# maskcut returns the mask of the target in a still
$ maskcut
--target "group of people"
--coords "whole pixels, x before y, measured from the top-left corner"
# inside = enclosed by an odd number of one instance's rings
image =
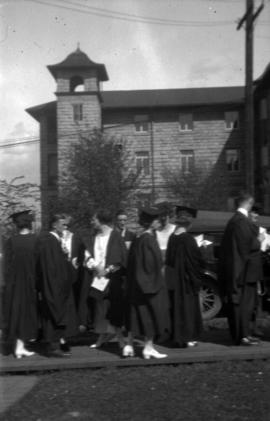
[[[146,359],[168,357],[154,347],[154,341],[170,340],[176,347],[192,347],[197,345],[203,328],[199,296],[204,267],[204,261],[199,247],[193,235],[188,232],[197,213],[195,209],[180,205],[172,207],[169,203],[163,202],[153,206],[140,208],[138,215],[141,228],[136,234],[126,228],[128,214],[122,209],[114,216],[106,209],[97,210],[92,216],[89,229],[74,232],[71,227],[71,218],[64,214],[54,215],[50,221],[50,229],[37,235],[32,232],[32,215],[29,210],[11,215],[18,232],[8,240],[5,249],[5,280],[4,313],[6,340],[12,344],[15,358],[34,355],[28,344],[38,339],[42,342],[47,356],[62,356],[71,355],[68,338],[92,328],[97,335],[96,342],[90,345],[90,349],[101,347],[113,338],[117,340],[122,357],[131,357],[135,355],[134,338],[143,339],[142,357]],[[227,225],[221,247],[219,266],[221,289],[227,305],[229,325],[235,344],[253,345],[256,341],[250,337],[248,325],[256,298],[256,284],[260,277],[260,236],[257,226],[248,218],[254,199],[248,194],[242,194],[236,214]]]

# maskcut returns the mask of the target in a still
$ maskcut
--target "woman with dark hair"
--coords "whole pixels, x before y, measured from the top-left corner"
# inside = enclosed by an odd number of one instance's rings
[[[155,235],[155,231],[159,226],[159,210],[154,207],[141,209],[139,216],[139,222],[143,229],[142,234],[134,240],[129,253],[127,273],[128,287],[128,299],[127,328],[129,332],[129,342],[123,350],[123,356],[134,356],[134,351],[132,341],[133,335],[144,336],[144,347],[142,352],[143,358],[147,359],[154,358],[164,358],[168,355],[159,353],[154,347],[153,342],[157,336],[162,336],[169,328],[169,315],[167,291],[162,271],[162,256]]]
[[[173,293],[172,330],[172,337],[174,342],[182,347],[191,346],[195,346],[202,330],[202,320],[199,299],[199,291],[201,284],[203,261],[199,248],[193,236],[187,232],[191,225],[193,218],[196,218],[197,210],[183,206],[176,206],[176,228],[174,233],[170,236],[167,249],[165,264],[172,269],[173,283]]]
[[[91,236],[83,238],[85,275],[81,291],[79,311],[81,315],[83,314],[87,315],[87,304],[89,296],[94,297],[95,302],[94,317],[94,330],[99,335],[96,343],[92,344],[89,348],[97,348],[116,335],[121,349],[124,345],[124,341],[122,333],[122,329],[124,322],[124,307],[123,284],[126,262],[126,249],[124,241],[119,232],[112,228],[113,216],[110,211],[101,209],[94,214],[91,221],[94,232]],[[86,321],[81,320],[82,323],[86,325]]]
[[[37,240],[36,235],[32,233],[32,226],[33,216],[30,210],[14,213],[11,217],[17,229],[17,233],[8,239],[6,244],[4,256],[4,276],[5,284],[4,307],[4,315],[6,326],[6,340],[14,344],[14,357],[21,358],[35,354],[26,349],[26,342],[37,337],[37,305],[36,282],[36,250]]]

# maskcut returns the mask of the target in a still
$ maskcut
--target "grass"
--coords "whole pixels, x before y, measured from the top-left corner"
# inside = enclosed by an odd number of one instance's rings
[[[134,368],[87,370],[71,370],[40,375],[38,385],[10,410],[4,414],[2,420],[9,421],[23,420],[28,421],[67,421],[71,420],[104,421],[228,421],[270,421],[270,363],[265,361],[255,361],[251,362],[232,362],[170,366],[153,366]]]

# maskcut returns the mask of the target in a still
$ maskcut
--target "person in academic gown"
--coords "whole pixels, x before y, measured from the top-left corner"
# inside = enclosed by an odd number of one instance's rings
[[[155,231],[159,226],[159,211],[156,207],[142,208],[139,215],[139,223],[144,229],[140,236],[136,238],[131,246],[128,258],[127,277],[127,281],[128,285],[127,294],[128,305],[126,323],[129,334],[128,343],[122,352],[125,357],[134,355],[133,340],[133,336],[144,336],[144,347],[142,352],[143,358],[164,358],[168,356],[158,352],[154,347],[153,343],[156,338],[161,336],[169,330],[169,310],[167,290],[162,272],[162,256],[155,235]]]
[[[232,338],[236,345],[258,345],[258,340],[253,338],[250,334],[250,322],[254,308],[256,299],[257,282],[262,272],[262,265],[260,253],[260,241],[262,239],[253,223],[249,218],[249,213],[254,203],[253,197],[248,193],[242,192],[238,199],[238,208],[236,212],[227,224],[223,237],[220,249],[219,266],[219,277],[220,285],[227,307],[228,322]]]
[[[66,337],[71,336],[75,333],[78,333],[78,316],[77,312],[79,296],[81,275],[81,266],[77,260],[75,261],[73,260],[73,256],[77,249],[77,245],[79,240],[78,233],[73,230],[73,218],[69,215],[62,215],[65,216],[65,228],[62,234],[61,240],[62,248],[66,258],[68,270],[68,272],[72,286],[69,302],[69,321],[67,326]]]
[[[202,331],[202,319],[200,307],[199,297],[203,268],[203,260],[198,246],[193,236],[187,232],[192,223],[192,219],[196,216],[197,210],[182,206],[176,206],[176,228],[174,233],[170,236],[167,249],[165,264],[172,269],[173,289],[173,294],[174,298],[172,319],[172,336],[173,342],[181,347],[192,346],[196,345]]]
[[[134,232],[130,230],[126,227],[128,218],[127,215],[126,211],[122,209],[120,209],[116,214],[115,228],[119,231],[126,245],[127,249],[129,249],[131,245],[136,236]]]
[[[174,215],[174,208],[171,203],[165,201],[155,204],[160,210],[160,218],[159,218],[161,226],[156,232],[156,236],[162,255],[164,267],[164,272],[165,280],[168,291],[170,312],[171,326],[173,326],[173,319],[174,297],[174,292],[173,279],[172,268],[165,265],[166,249],[167,251],[168,242],[171,235],[174,231],[176,227],[171,221]]]
[[[41,299],[40,306],[40,313],[42,324],[43,339],[47,346],[47,350],[48,356],[55,356],[70,355],[70,348],[66,341],[66,337],[72,334],[69,324],[70,320],[70,315],[72,287],[72,279],[69,272],[67,259],[62,247],[61,237],[66,227],[66,222],[65,215],[58,214],[52,217],[50,223],[50,232],[45,232],[40,235],[38,246],[38,268],[39,278],[38,282],[39,294]]]
[[[103,209],[99,209],[94,215],[92,219],[92,225],[94,232],[88,236],[82,236],[82,240],[84,244],[84,258],[85,274],[81,290],[79,309],[81,317],[81,324],[87,324],[82,318],[87,316],[89,300],[89,295],[94,298],[95,303],[94,312],[94,330],[99,335],[96,343],[92,344],[89,348],[97,348],[109,341],[112,337],[116,336],[121,348],[124,346],[124,339],[122,333],[122,328],[124,324],[124,301],[123,286],[126,264],[126,258],[127,250],[121,234],[116,230],[112,228],[113,217],[110,211]],[[94,281],[100,282],[103,278],[108,282],[108,286],[102,290],[97,289],[92,285]]]
[[[36,262],[37,258],[36,253],[37,239],[36,235],[32,233],[32,225],[33,217],[30,210],[14,213],[11,217],[17,229],[18,233],[9,238],[7,241],[4,253],[4,280],[5,284],[4,305],[4,317],[6,325],[6,339],[14,344],[14,354],[16,358],[21,358],[35,354],[26,349],[26,342],[37,337],[38,324],[37,319],[37,302],[36,279]]]

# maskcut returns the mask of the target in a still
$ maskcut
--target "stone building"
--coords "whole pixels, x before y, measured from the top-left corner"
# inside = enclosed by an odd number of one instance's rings
[[[263,204],[264,213],[270,214],[270,65],[268,65],[260,78],[255,81],[254,96],[254,110],[255,130],[254,134],[255,166],[255,183],[259,202]]]
[[[105,66],[94,62],[78,48],[62,62],[47,67],[56,81],[56,101],[43,104],[27,109],[28,113],[40,123],[40,143],[42,206],[43,216],[47,214],[48,199],[58,194],[57,187],[67,163],[71,143],[78,141],[79,133],[86,133],[95,128],[103,130],[117,138],[124,139],[134,158],[134,164],[141,172],[140,200],[153,202],[165,199],[175,198],[177,190],[177,199],[194,205],[194,197],[187,197],[185,186],[191,183],[188,192],[196,192],[196,204],[199,208],[226,210],[232,208],[237,191],[245,187],[244,109],[244,87],[201,88],[121,91],[107,91],[102,89],[108,77]],[[178,174],[179,185],[172,185],[168,172]],[[197,178],[194,182],[194,172]]]

